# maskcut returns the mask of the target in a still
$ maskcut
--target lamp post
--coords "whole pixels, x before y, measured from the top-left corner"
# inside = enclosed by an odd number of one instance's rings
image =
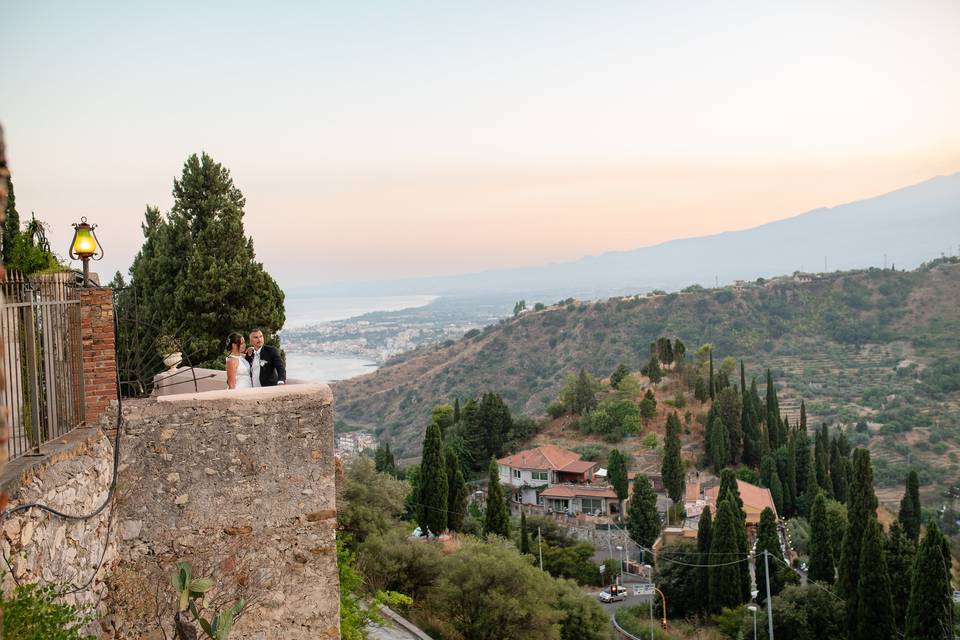
[[[95,234],[96,225],[88,224],[86,217],[81,217],[81,222],[72,224],[75,230],[69,253],[71,259],[83,261],[83,287],[90,287],[89,272],[89,261],[102,259],[103,251]]]
[[[758,607],[753,604],[747,605],[747,609],[751,611],[753,615],[754,640],[757,640],[757,617]]]

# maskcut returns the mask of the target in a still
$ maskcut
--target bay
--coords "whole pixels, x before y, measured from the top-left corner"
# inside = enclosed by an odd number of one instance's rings
[[[298,328],[340,320],[345,320],[376,311],[394,311],[425,306],[438,297],[427,295],[412,295],[408,296],[320,297],[291,297],[286,299],[285,304],[287,321],[286,328]],[[286,356],[288,378],[317,382],[331,382],[350,378],[375,371],[378,367],[373,361],[344,354],[316,353],[302,352],[286,349]]]

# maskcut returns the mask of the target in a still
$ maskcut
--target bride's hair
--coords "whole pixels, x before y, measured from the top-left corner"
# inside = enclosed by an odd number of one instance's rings
[[[233,344],[239,346],[243,341],[243,336],[238,333],[234,332],[229,335],[226,344],[226,348],[228,352],[232,351]]]

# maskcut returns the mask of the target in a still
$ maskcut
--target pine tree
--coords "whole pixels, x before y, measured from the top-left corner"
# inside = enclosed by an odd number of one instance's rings
[[[18,212],[16,208],[16,201],[12,177],[7,177],[8,192],[7,201],[2,229],[2,245],[0,245],[0,252],[2,252],[2,260],[3,264],[8,265],[12,262],[13,256],[13,249],[16,238],[20,231],[20,221]]]
[[[835,578],[834,557],[826,511],[826,499],[822,493],[817,491],[811,510],[810,521],[810,533],[809,554],[810,558],[809,579],[818,582],[832,584]]]
[[[447,469],[448,491],[448,503],[447,526],[450,531],[459,532],[463,530],[463,525],[469,493],[457,454],[449,446],[445,453]]]
[[[627,496],[629,487],[628,472],[626,465],[626,459],[619,450],[614,449],[609,452],[607,468],[608,480],[617,495],[618,503],[618,514],[622,514],[620,519],[622,523],[623,503]]]
[[[487,536],[495,535],[505,538],[509,538],[509,509],[499,479],[497,460],[491,459],[488,471],[488,488],[484,518],[483,533]]]
[[[859,579],[856,596],[856,625],[850,629],[851,640],[890,640],[895,634],[890,579],[887,569],[883,543],[883,535],[881,526],[875,517],[868,522],[863,534],[859,562]]]
[[[912,469],[907,476],[905,493],[901,501],[898,519],[902,524],[907,535],[915,544],[919,539],[920,530],[921,524],[921,509],[919,497],[919,484],[917,472]]]
[[[709,602],[711,611],[718,613],[725,607],[735,607],[743,601],[740,587],[741,563],[733,563],[734,559],[741,557],[738,542],[737,521],[740,515],[736,513],[735,503],[731,500],[718,501],[718,513],[713,527],[710,552],[712,560],[715,564],[709,568]],[[723,559],[722,563],[716,562],[717,557]]]
[[[644,475],[639,473],[634,477],[633,492],[628,508],[626,527],[630,538],[639,546],[648,549],[652,547],[661,530],[661,521],[656,506],[656,495],[648,478]]]
[[[858,447],[853,453],[853,481],[849,489],[848,504],[848,527],[843,542],[839,567],[838,594],[847,601],[848,632],[852,636],[856,635],[858,586],[860,582],[860,561],[863,537],[869,525],[876,520],[877,499],[874,492],[869,450]]]
[[[709,505],[704,507],[699,520],[697,539],[697,548],[699,560],[699,564],[704,566],[698,567],[699,594],[709,594],[709,569],[706,565],[712,564],[710,559],[710,555],[712,540],[712,517]],[[701,601],[704,606],[705,611],[708,607],[708,598],[703,598]]]
[[[520,553],[525,555],[530,553],[530,543],[526,519],[525,512],[521,510],[520,532],[519,547]]]
[[[900,630],[904,628],[907,608],[909,601],[913,564],[916,553],[916,547],[913,541],[909,539],[905,532],[903,525],[899,521],[894,521],[890,528],[885,544],[886,562],[891,584],[894,624],[896,629]]]
[[[953,637],[953,611],[951,579],[952,560],[948,542],[935,523],[927,524],[926,532],[918,550],[912,573],[911,593],[906,616],[905,640],[949,639]]]
[[[619,389],[620,383],[630,374],[630,370],[621,362],[610,377],[610,386],[615,389]]]
[[[446,465],[440,428],[436,421],[432,421],[426,431],[420,468],[420,486],[418,504],[418,521],[422,530],[438,535],[447,530],[448,486]]]
[[[680,422],[676,412],[667,415],[666,430],[664,444],[664,456],[661,471],[661,475],[663,483],[671,500],[676,504],[680,503],[684,498],[685,475],[681,453]]]
[[[762,512],[758,527],[755,566],[758,595],[758,602],[766,602],[767,580],[770,579],[770,590],[771,596],[775,596],[782,590],[783,582],[779,569],[780,565],[776,560],[783,560],[776,519],[771,509],[765,508]],[[769,567],[769,578],[768,578],[765,567]],[[769,558],[764,559],[765,552],[769,554]]]
[[[657,358],[656,354],[652,354],[645,367],[643,372],[653,384],[657,384],[662,381],[663,375],[658,358]]]

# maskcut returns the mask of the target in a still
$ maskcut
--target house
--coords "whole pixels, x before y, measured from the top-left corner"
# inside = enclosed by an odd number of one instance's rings
[[[737,485],[743,504],[743,510],[746,514],[746,523],[749,528],[757,528],[762,511],[766,508],[770,508],[773,512],[774,516],[777,517],[777,511],[770,490],[741,480],[737,480]],[[716,485],[705,490],[704,497],[712,512],[716,515],[716,502],[720,487]]]
[[[572,484],[583,485],[592,483],[599,465],[595,462],[582,460],[578,454],[553,445],[545,445],[540,447],[519,452],[498,460],[500,484],[513,488],[513,501],[521,504],[544,505],[539,492],[556,485]]]
[[[618,502],[616,494],[611,486],[571,485],[557,485],[541,491],[539,495],[545,509],[550,512],[578,514],[583,513],[591,515],[615,515],[618,511]]]
[[[814,278],[813,274],[809,273],[801,272],[796,272],[793,278],[795,282],[804,284],[812,282]]]

